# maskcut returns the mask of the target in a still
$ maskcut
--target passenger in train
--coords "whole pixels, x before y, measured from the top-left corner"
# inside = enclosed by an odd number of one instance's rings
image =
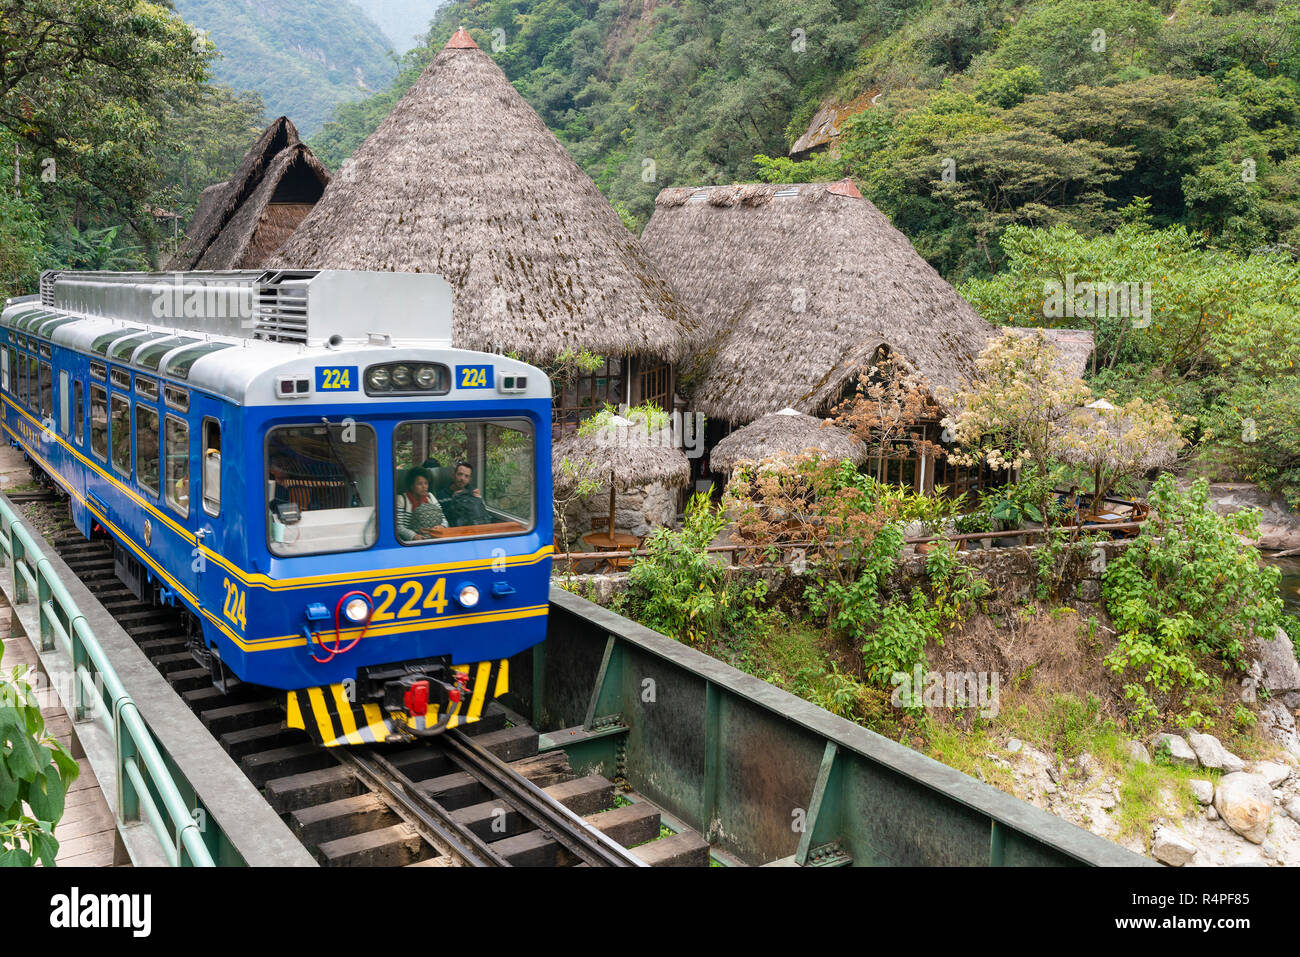
[[[489,523],[491,519],[482,500],[481,491],[473,486],[473,468],[468,462],[462,461],[456,464],[451,480],[441,500],[442,507],[450,525],[456,527],[485,524]]]
[[[419,465],[410,469],[403,475],[402,490],[396,498],[395,521],[398,538],[405,542],[430,539],[434,528],[447,526],[448,522],[437,499],[428,493],[433,477],[428,470]]]

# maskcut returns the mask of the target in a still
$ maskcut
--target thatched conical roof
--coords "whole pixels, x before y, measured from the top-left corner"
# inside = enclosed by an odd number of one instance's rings
[[[1103,399],[1074,411],[1067,421],[1063,438],[1058,454],[1062,461],[1077,465],[1092,467],[1101,464],[1112,469],[1124,464],[1140,472],[1168,468],[1174,465],[1185,441],[1175,428],[1166,430],[1152,425],[1162,417],[1149,408],[1135,416]]]
[[[826,421],[788,409],[764,416],[733,432],[718,443],[710,452],[710,465],[715,472],[730,472],[739,461],[761,462],[768,459],[795,456],[811,451],[824,459],[849,460],[859,465],[866,459],[866,447],[848,431],[826,423]]]
[[[604,355],[652,355],[674,360],[684,353],[695,324],[636,237],[626,230],[613,208],[488,55],[461,30],[439,54],[383,122],[360,147],[274,262],[280,267],[439,272],[453,285],[455,342],[458,346],[512,352],[542,363],[572,348]]]
[[[905,237],[847,180],[836,184],[758,185],[663,189],[641,239],[699,319],[701,361],[694,377],[693,407],[711,416],[744,423],[782,406],[813,415],[824,414],[883,345],[901,356],[938,390],[958,390],[994,330],[915,250]]]
[[[172,270],[253,268],[261,266],[281,246],[322,195],[331,176],[307,146],[301,142],[294,124],[283,116],[271,123],[249,150],[236,173],[226,182],[207,187],[203,192],[185,240],[167,266]]]
[[[690,469],[688,460],[682,449],[673,445],[669,431],[651,432],[645,424],[615,415],[599,417],[598,426],[567,435],[554,443],[552,450],[554,488],[563,493],[587,478],[607,488],[612,484],[618,491],[657,483],[683,487],[689,480]]]

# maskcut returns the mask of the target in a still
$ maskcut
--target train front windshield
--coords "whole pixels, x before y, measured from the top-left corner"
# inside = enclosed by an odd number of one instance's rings
[[[266,497],[269,516],[269,547],[273,554],[284,557],[358,550],[370,547],[377,539],[377,449],[374,429],[367,425],[348,422],[338,424],[273,428],[268,436],[266,450]]]
[[[396,426],[393,436],[395,493],[394,528],[397,539],[404,545],[424,545],[457,538],[519,534],[533,529],[536,518],[534,431],[527,420],[499,420],[447,420],[407,422]]]

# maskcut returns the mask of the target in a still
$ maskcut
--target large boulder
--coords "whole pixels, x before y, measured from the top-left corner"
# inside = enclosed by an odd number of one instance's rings
[[[1189,733],[1186,739],[1201,766],[1208,769],[1219,770],[1229,773],[1243,771],[1246,763],[1240,758],[1227,751],[1215,736],[1207,734]]]
[[[1260,659],[1263,671],[1262,686],[1275,696],[1300,691],[1300,663],[1297,659],[1294,646],[1290,638],[1281,627],[1276,627],[1274,635],[1268,638],[1261,636],[1259,641]]]
[[[1267,833],[1273,809],[1273,794],[1266,781],[1262,776],[1238,772],[1226,774],[1219,782],[1214,796],[1214,806],[1225,823],[1243,837],[1255,844],[1261,844]]]
[[[1157,827],[1153,837],[1152,852],[1155,858],[1165,864],[1176,867],[1180,867],[1188,863],[1196,856],[1198,849],[1183,837],[1167,827]]]
[[[1265,737],[1284,748],[1293,756],[1300,759],[1300,734],[1297,729],[1296,719],[1283,703],[1274,698],[1260,704],[1258,727]]]
[[[1181,736],[1169,733],[1161,733],[1154,736],[1151,742],[1152,750],[1156,757],[1165,756],[1172,764],[1197,767],[1197,755],[1185,740]]]

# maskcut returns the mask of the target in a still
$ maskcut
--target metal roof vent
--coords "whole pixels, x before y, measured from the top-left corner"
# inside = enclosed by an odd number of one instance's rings
[[[53,306],[55,303],[55,294],[54,290],[55,284],[62,273],[56,270],[47,270],[42,273],[39,282],[40,301],[43,306]]]
[[[252,338],[268,341],[306,344],[308,340],[308,284],[317,273],[313,271],[284,271],[266,274],[258,283],[255,295],[252,322]]]
[[[702,202],[706,200],[708,196],[708,189],[698,189],[688,197],[687,202],[692,203]]]
[[[799,196],[800,191],[798,186],[789,186],[778,190],[773,194],[774,198],[791,198]]]

